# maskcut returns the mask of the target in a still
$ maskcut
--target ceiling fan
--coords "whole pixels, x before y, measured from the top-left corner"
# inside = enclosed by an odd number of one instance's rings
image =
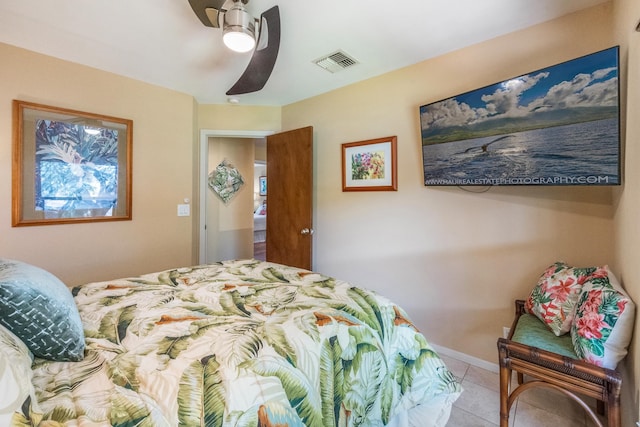
[[[223,41],[228,47],[239,52],[247,52],[254,49],[252,57],[246,69],[239,79],[225,94],[229,95],[236,95],[259,91],[263,88],[272,73],[279,50],[280,40],[280,16],[278,6],[274,6],[261,14],[259,19],[252,17],[247,11],[245,7],[249,0],[188,0],[196,15],[205,26],[223,29]]]

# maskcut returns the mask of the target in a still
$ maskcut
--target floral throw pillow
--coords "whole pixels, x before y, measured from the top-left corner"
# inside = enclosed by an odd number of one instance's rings
[[[627,353],[627,348],[632,334],[635,306],[631,300],[621,287],[613,275],[609,271],[609,277],[596,277],[590,280],[585,285],[577,303],[574,321],[571,330],[571,336],[576,354],[582,359],[590,363],[614,370],[618,363]]]
[[[592,267],[582,268],[572,267],[562,262],[556,262],[547,268],[538,281],[525,303],[525,310],[539,318],[557,337],[570,332],[575,307],[584,283],[594,275],[606,275],[606,271],[601,268]]]

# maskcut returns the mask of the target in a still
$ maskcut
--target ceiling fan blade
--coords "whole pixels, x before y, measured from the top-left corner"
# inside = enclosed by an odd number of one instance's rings
[[[224,12],[223,6],[226,0],[189,0],[189,3],[196,15],[205,26],[217,28],[220,27],[218,18],[220,12]],[[213,9],[213,11],[210,10],[211,18],[207,12],[207,9]]]
[[[239,79],[226,93],[228,95],[236,95],[259,91],[263,88],[272,73],[278,54],[280,42],[280,18],[278,6],[275,6],[261,14],[261,23],[266,21],[266,31],[263,31],[261,24],[260,34],[256,49],[246,69]],[[267,34],[266,47],[264,45],[263,35]]]

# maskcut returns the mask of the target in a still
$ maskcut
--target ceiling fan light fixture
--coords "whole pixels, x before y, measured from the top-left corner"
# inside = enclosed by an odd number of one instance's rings
[[[251,35],[244,32],[238,31],[229,31],[224,33],[223,37],[223,41],[226,46],[230,49],[236,52],[242,53],[250,51],[254,48],[255,44],[255,39]]]
[[[247,52],[253,49],[256,43],[255,36],[255,20],[246,10],[241,1],[236,1],[230,9],[224,14],[223,39],[224,44],[230,49],[237,52]]]

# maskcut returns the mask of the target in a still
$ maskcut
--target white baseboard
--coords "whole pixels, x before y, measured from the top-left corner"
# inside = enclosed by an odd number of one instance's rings
[[[477,367],[493,372],[498,373],[499,371],[499,365],[496,363],[492,363],[451,349],[434,344],[430,342],[430,344],[438,353],[470,364]]]

